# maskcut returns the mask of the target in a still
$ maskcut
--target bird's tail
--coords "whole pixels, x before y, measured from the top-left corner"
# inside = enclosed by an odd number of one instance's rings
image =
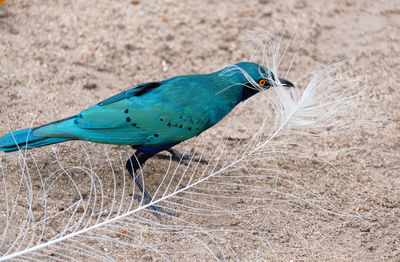
[[[29,149],[48,145],[62,142],[67,141],[72,139],[68,138],[48,137],[43,137],[33,136],[33,132],[36,128],[31,128],[25,129],[15,131],[7,134],[0,138],[0,150],[8,153],[17,151],[23,149]]]

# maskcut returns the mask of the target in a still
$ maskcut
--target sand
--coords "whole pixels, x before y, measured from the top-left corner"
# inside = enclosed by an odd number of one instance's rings
[[[257,192],[252,192],[251,199],[224,202],[215,197],[208,202],[234,210],[256,206],[239,215],[198,216],[182,213],[179,217],[203,230],[213,228],[212,237],[193,233],[199,241],[197,253],[187,231],[154,233],[155,223],[172,225],[178,221],[170,218],[157,219],[150,214],[143,215],[152,222],[140,232],[134,231],[125,232],[139,243],[162,243],[154,248],[128,248],[119,243],[111,244],[103,240],[78,239],[118,260],[219,260],[338,261],[399,261],[400,257],[400,124],[400,55],[400,9],[398,1],[250,1],[178,1],[174,0],[162,1],[51,1],[38,0],[34,1],[10,1],[7,16],[0,19],[0,135],[15,129],[39,125],[73,115],[90,106],[137,83],[162,80],[176,75],[206,73],[221,69],[224,65],[248,60],[255,46],[247,37],[249,29],[262,29],[282,33],[286,24],[284,41],[290,44],[280,70],[285,73],[298,46],[302,46],[287,77],[300,86],[307,84],[303,76],[317,70],[339,56],[346,56],[345,71],[351,77],[361,77],[366,89],[364,104],[353,113],[366,121],[336,137],[325,137],[307,140],[308,150],[291,148],[297,155],[277,154],[268,166],[285,171],[280,182],[265,178],[261,195],[273,189],[293,195],[262,202],[256,200]],[[82,145],[87,149],[105,186],[105,192],[112,192],[112,180],[104,150],[110,153],[117,177],[123,177],[119,151],[125,159],[133,151],[127,147],[98,145],[81,142],[70,142],[57,146],[61,162],[66,166],[88,166]],[[230,117],[202,136],[200,140],[205,142],[205,156],[210,156],[227,125],[233,126],[229,140],[234,144],[242,128],[256,129],[260,124],[251,116],[263,111],[263,98],[255,98],[244,105],[236,121]],[[56,191],[48,192],[48,213],[60,211],[77,201],[68,178],[61,177]],[[21,171],[17,155],[0,154],[7,182],[9,197],[18,194]],[[50,147],[31,151],[40,172],[45,176],[60,168]],[[169,162],[156,158],[146,166],[147,182],[153,192]],[[22,198],[17,201],[13,222],[17,229],[9,230],[7,239],[15,235],[27,209],[26,201]],[[43,243],[62,230],[62,220],[52,222],[43,238]],[[40,192],[40,179],[31,162],[33,192]],[[91,184],[86,176],[76,176],[76,181],[84,188]],[[326,163],[298,156],[310,154],[310,150]],[[53,250],[41,259],[52,260],[60,250]],[[34,209],[35,216],[42,217],[40,201]],[[254,181],[244,179],[237,190],[246,190],[246,184]],[[191,149],[194,142],[188,141],[182,148]],[[222,194],[222,188],[215,183],[210,185]],[[8,239],[1,248],[2,252],[10,245]],[[114,234],[113,239],[123,240],[124,236]],[[0,212],[5,218],[6,210],[3,204]],[[88,259],[80,253],[77,260]],[[130,180],[125,188],[132,189]],[[163,250],[162,257],[155,249]],[[259,162],[255,167],[264,167]]]

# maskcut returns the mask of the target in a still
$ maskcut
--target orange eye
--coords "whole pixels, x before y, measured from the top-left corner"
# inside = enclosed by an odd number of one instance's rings
[[[262,78],[259,82],[260,87],[261,86],[264,86],[266,83],[267,82],[263,79]]]

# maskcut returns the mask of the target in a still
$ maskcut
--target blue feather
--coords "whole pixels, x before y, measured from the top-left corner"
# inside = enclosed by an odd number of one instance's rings
[[[12,132],[0,138],[0,151],[8,152],[12,152],[24,149],[27,149],[39,147],[51,144],[63,142],[70,140],[66,138],[54,138],[38,137],[33,135],[33,129],[29,128],[30,129],[25,129]]]

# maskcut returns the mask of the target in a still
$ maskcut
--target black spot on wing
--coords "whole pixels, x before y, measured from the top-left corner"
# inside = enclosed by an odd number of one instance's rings
[[[140,96],[162,85],[162,83],[160,82],[149,82],[151,83],[147,83],[137,87],[135,88],[138,89],[140,88],[140,90],[133,95],[136,96]]]

